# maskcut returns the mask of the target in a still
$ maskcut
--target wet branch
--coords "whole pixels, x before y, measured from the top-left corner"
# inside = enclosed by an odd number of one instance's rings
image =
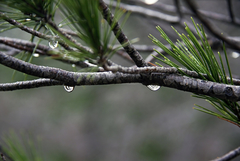
[[[55,59],[63,62],[65,62],[63,63],[74,64],[82,68],[86,68],[90,67],[88,64],[83,61],[75,61],[75,60],[64,57],[64,52],[61,52],[57,50],[44,45],[38,44],[37,47],[36,46],[36,44],[25,40],[11,38],[5,37],[0,37],[0,44],[4,44],[13,48],[18,49],[17,51],[15,50],[14,49],[14,53],[18,54],[20,50],[22,51],[31,52],[31,54],[34,50],[35,46],[36,48],[36,49],[35,52],[43,56],[47,56],[58,57],[58,56],[62,59]],[[5,50],[10,50],[10,52],[12,52],[10,48],[5,48]],[[1,47],[0,45],[0,49],[2,49]],[[3,48],[4,50],[4,45]],[[7,55],[9,55],[8,53]],[[10,55],[12,55],[11,53]]]
[[[88,53],[92,53],[93,52],[89,49],[85,47],[81,44],[71,37],[71,35],[70,35],[66,32],[65,31],[60,29],[55,23],[50,20],[48,20],[48,24],[52,27],[58,32],[70,41],[75,44],[78,48],[79,49],[84,52]]]
[[[0,44],[4,44],[8,46],[12,47],[16,49],[24,51],[33,52],[34,48],[35,48],[36,44],[31,42],[19,39],[10,38],[6,37],[0,37]],[[44,45],[38,44],[37,49],[36,47],[35,53],[37,53],[43,55],[48,55],[48,53],[50,50],[54,50],[49,47]]]
[[[59,41],[59,44],[65,48],[67,50],[72,50],[70,46],[69,48],[69,45],[68,45],[62,40],[57,36],[54,36],[46,35],[33,29],[26,26],[21,23],[20,23],[15,20],[10,18],[4,13],[0,12],[0,18],[1,18],[6,21],[13,25],[30,34],[38,37],[41,38],[51,41]]]
[[[59,85],[63,85],[63,82],[57,81],[52,79],[48,79],[42,78],[44,79],[40,79],[25,81],[20,81],[12,83],[4,83],[0,84],[0,91],[11,91],[15,90],[28,89],[41,87],[52,86]]]
[[[48,67],[44,66],[39,66],[25,62],[0,52],[0,63],[8,67],[30,75],[35,76],[42,78],[48,78],[56,80],[62,82],[61,84],[72,86],[79,85],[104,85],[111,84],[134,83],[141,83],[145,85],[149,85],[150,84],[163,86],[176,89],[194,93],[197,94],[207,95],[212,97],[216,97],[222,99],[227,99],[233,101],[240,101],[240,86],[230,85],[212,82],[180,75],[181,74],[175,73],[168,73],[154,72],[150,71],[138,74],[128,74],[117,72],[116,73],[110,72],[82,72],[84,73],[76,72],[71,72],[57,68]]]
[[[211,161],[229,161],[235,158],[240,155],[240,147],[237,148],[229,152],[223,156],[221,157],[219,157]]]
[[[99,0],[100,10],[101,11],[104,18],[109,24],[111,27],[112,25],[112,30],[114,33],[116,37],[125,50],[129,55],[138,67],[141,67],[148,66],[147,64],[139,53],[131,44],[127,37],[123,32],[118,22],[117,23],[113,15],[107,5],[105,4],[103,0]]]

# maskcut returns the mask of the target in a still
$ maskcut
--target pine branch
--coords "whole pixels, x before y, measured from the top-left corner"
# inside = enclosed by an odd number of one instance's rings
[[[204,17],[202,15],[197,9],[196,5],[195,4],[192,0],[186,0],[187,4],[191,7],[190,8],[196,15],[207,28],[213,35],[227,43],[227,44],[231,46],[235,49],[240,50],[240,46],[238,42],[233,39],[229,38],[228,37],[223,35],[224,34],[220,34],[223,32],[220,32],[218,28],[211,23]]]
[[[7,55],[11,55],[12,56],[17,55],[20,51],[21,53],[21,51],[12,47],[4,45],[5,44],[0,44],[0,50],[5,52]]]
[[[70,35],[59,28],[58,27],[55,23],[50,20],[48,20],[48,24],[52,27],[58,32],[61,34],[66,38],[77,46],[79,47],[77,48],[84,52],[91,53],[92,53],[92,51],[85,47],[70,36]]]
[[[144,74],[151,73],[166,73],[171,74],[173,73],[178,74],[182,74],[177,68],[173,67],[142,67],[138,68],[132,67],[112,66],[106,67],[107,70],[114,72],[118,72],[132,74],[141,74],[146,73]],[[197,78],[201,79],[201,78],[197,72],[188,70],[183,68],[179,68],[181,71],[185,73],[188,77]],[[240,79],[233,79],[233,84],[236,85],[240,85]],[[201,72],[201,75],[208,79],[208,76],[206,74],[202,74]],[[231,80],[231,79],[228,77],[227,79],[230,84]]]
[[[52,79],[48,79],[42,78],[44,79],[39,79],[27,81],[22,81],[11,83],[4,83],[0,84],[0,91],[11,91],[15,90],[28,89],[42,87],[48,86],[63,85],[63,82],[57,81]]]
[[[213,38],[208,38],[208,42],[211,47],[211,49],[216,50],[217,50],[222,47],[222,43],[219,39]],[[150,62],[155,58],[153,57],[157,57],[161,56],[155,51],[154,51],[145,59],[146,62]],[[158,47],[153,47],[154,50],[154,48],[158,51],[164,55],[168,56],[166,55],[169,55],[162,49]],[[169,50],[173,51],[171,46],[172,45],[169,44],[165,45]],[[199,42],[199,43],[202,47],[202,42],[200,41]]]
[[[126,9],[124,10],[131,11],[133,13],[135,13],[141,15],[147,16],[152,18],[156,18],[161,20],[166,21],[170,23],[178,23],[180,20],[178,16],[173,16],[169,14],[167,14],[157,11],[151,10],[153,9],[147,9],[149,8],[134,5],[130,5],[122,3],[121,3],[120,7]],[[117,3],[115,2],[111,2],[111,3],[115,8],[117,5]],[[107,3],[110,4],[110,2]]]
[[[16,49],[20,49],[16,51],[20,52],[19,51],[19,50],[23,51],[31,52],[32,53],[36,45],[36,44],[31,42],[19,39],[10,38],[6,37],[0,37],[0,43],[7,45]],[[50,48],[50,47],[44,45],[38,44],[36,49],[35,52],[43,56],[61,56],[62,54],[63,53],[58,51],[58,50]],[[90,67],[89,64],[88,64],[83,61],[77,61],[70,59],[65,58],[67,57],[62,57],[59,59],[55,59],[61,61],[65,63],[72,64],[74,64],[82,68],[86,68]],[[8,53],[7,55],[9,55]]]
[[[15,26],[28,33],[30,33],[30,34],[38,37],[41,38],[51,41],[59,41],[59,44],[65,48],[67,50],[72,50],[68,45],[57,36],[54,36],[46,35],[33,29],[26,26],[21,23],[20,23],[15,20],[10,18],[4,13],[0,12],[0,18],[1,18],[6,21]]]
[[[234,15],[232,5],[232,0],[227,0],[228,8],[229,15],[231,19],[232,22],[236,21],[234,19]]]
[[[190,92],[197,94],[207,95],[212,97],[216,97],[222,99],[227,99],[233,101],[240,101],[240,86],[229,85],[211,82],[209,81],[204,81],[200,79],[191,78],[174,73],[171,74],[167,73],[158,73],[150,72],[146,74],[144,78],[141,75],[145,73],[137,74],[126,74],[118,72],[114,73],[110,72],[88,73],[71,72],[56,68],[41,66],[34,65],[12,57],[0,52],[0,63],[6,66],[24,73],[42,78],[48,78],[56,80],[63,82],[63,84],[71,86],[80,85],[102,85],[111,84],[134,83],[141,83],[145,85],[149,85],[150,84],[164,86]]]
[[[6,37],[0,37],[0,43],[1,43],[14,48],[17,49],[24,51],[33,52],[34,48],[35,48],[36,44],[31,42],[19,39],[10,38]],[[47,53],[51,50],[53,51],[54,50],[49,47],[44,45],[38,44],[37,48],[36,48],[35,52],[40,54],[43,55],[51,55]]]
[[[62,82],[66,85],[74,86],[75,85],[98,85],[107,84],[128,83],[140,83],[143,81],[140,75],[138,74],[133,75],[120,73],[116,73],[114,74],[110,72],[90,73],[85,73],[71,72],[57,68],[48,67],[44,66],[39,66],[25,62],[23,61],[7,55],[1,52],[0,53],[0,63],[8,67],[24,73],[42,78],[48,78],[57,80]]]
[[[235,158],[240,155],[240,147],[237,148],[229,152],[223,156],[221,157],[219,157],[211,161],[229,161]]]
[[[114,15],[113,15],[108,7],[104,2],[103,0],[99,0],[100,9],[104,18],[109,24],[111,27],[112,25],[112,30],[114,33],[116,37],[125,50],[129,55],[138,67],[141,67],[148,66],[147,64],[137,50],[132,46],[130,42],[126,36],[123,32],[118,22],[114,19]]]
[[[154,10],[146,7],[142,7],[146,3],[144,3],[141,1],[137,1],[135,2],[137,5],[130,5],[122,3],[121,3],[120,7],[127,10],[127,11],[131,11],[132,13],[141,15],[146,16],[151,18],[155,18],[161,20],[172,23],[176,23],[181,22],[176,18],[178,17],[174,16],[171,15],[177,13],[177,7],[172,5],[168,5],[161,2],[158,2],[158,3],[154,5]],[[198,9],[199,13],[208,18],[219,21],[228,23],[232,23],[234,25],[239,26],[240,24],[240,18],[239,20],[236,16],[235,18],[235,21],[232,21],[232,18],[228,18],[230,17],[219,13]],[[182,14],[186,15],[190,15],[194,16],[195,15],[192,11],[187,8],[183,6],[181,6],[180,9]],[[114,8],[115,7],[117,6],[117,3],[113,2],[112,4]],[[169,13],[173,13],[171,14],[167,14],[159,11],[163,11]],[[110,4],[109,0],[108,2],[107,0],[107,4]],[[137,6],[139,3],[141,6]],[[154,13],[156,14],[151,14]]]

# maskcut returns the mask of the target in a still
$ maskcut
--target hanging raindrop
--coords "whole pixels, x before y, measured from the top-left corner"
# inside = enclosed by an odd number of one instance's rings
[[[159,0],[142,0],[143,2],[149,5],[151,5],[157,2]]]
[[[53,49],[57,48],[58,44],[58,41],[57,41],[51,40],[53,41],[49,41],[49,46]]]
[[[64,85],[64,87],[65,91],[69,92],[69,93],[73,91],[75,87],[76,86],[68,86]]]
[[[161,87],[162,86],[156,85],[147,85],[147,86],[150,90],[155,91],[159,90]]]
[[[240,55],[238,52],[233,52],[232,51],[231,56],[236,59],[236,57],[237,59]]]

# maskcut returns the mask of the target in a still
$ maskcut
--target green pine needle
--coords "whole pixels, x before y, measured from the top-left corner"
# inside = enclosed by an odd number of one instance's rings
[[[180,67],[181,65],[189,70],[197,72],[202,79],[214,82],[228,84],[233,84],[231,71],[226,52],[225,46],[223,43],[223,48],[227,67],[224,66],[223,59],[220,53],[218,51],[218,60],[212,50],[205,33],[203,27],[195,23],[193,19],[192,20],[198,37],[195,36],[186,23],[185,22],[186,27],[185,29],[188,35],[180,34],[176,29],[172,27],[181,40],[177,40],[176,44],[172,42],[163,30],[158,25],[157,29],[161,34],[161,35],[171,46],[172,50],[169,49],[153,36],[149,34],[149,37],[152,41],[155,44],[165,51],[171,58],[178,62],[178,64],[174,62],[156,50],[162,58],[154,57],[159,60],[163,63],[169,66],[177,68],[180,71]],[[200,98],[205,100],[211,104],[218,112],[215,112],[201,106],[197,105],[196,109],[205,113],[213,115],[219,118],[234,124],[240,126],[240,118],[239,107],[238,103],[227,100],[222,100],[218,98],[211,97],[202,95],[194,95],[194,97]],[[227,76],[226,67],[230,77],[230,83],[228,80],[229,77]],[[179,73],[186,75],[183,71]],[[208,75],[204,78],[203,74]],[[161,63],[159,66],[163,66]]]
[[[29,138],[28,135],[22,133],[21,137],[15,132],[11,130],[10,132],[3,137],[3,150],[12,160],[19,161],[41,161],[43,160],[41,156],[37,150],[36,146],[33,140],[33,138]]]

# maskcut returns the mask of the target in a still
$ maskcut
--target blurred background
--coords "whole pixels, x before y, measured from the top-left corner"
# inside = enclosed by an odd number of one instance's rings
[[[87,86],[76,87],[72,93],[66,92],[62,86],[38,88],[34,89],[5,92],[0,92],[0,137],[4,136],[12,129],[18,133],[22,132],[31,135],[32,138],[37,138],[37,149],[45,160],[58,161],[110,161],[114,160],[125,161],[157,161],[161,160],[168,161],[200,161],[213,159],[224,154],[240,145],[240,141],[239,137],[240,133],[239,127],[232,124],[193,109],[195,103],[209,109],[214,110],[212,106],[203,100],[191,97],[191,93],[180,91],[173,89],[162,87],[157,91],[151,91],[147,87],[140,84],[123,84],[121,85]],[[124,31],[129,39],[139,38],[140,40],[135,44],[146,45],[153,45],[148,36],[150,33],[160,39],[160,35],[155,28],[158,24],[163,28],[173,41],[176,41],[177,37],[171,26],[176,27],[181,32],[185,32],[181,25],[168,22],[138,14],[132,13],[124,27]],[[199,7],[203,10],[215,12],[228,16],[227,3],[225,0],[202,0],[197,2]],[[222,21],[211,20],[212,23],[220,28],[226,35],[240,37],[240,25],[233,25]],[[24,75],[18,72],[12,81],[13,70],[9,69],[4,66],[0,65],[0,83],[13,82],[19,80],[23,80]],[[43,57],[34,58],[32,63],[61,68],[72,71],[71,65]],[[173,1],[164,0],[159,0],[155,3],[151,5],[147,5],[138,1],[132,1],[124,0],[123,3],[133,5],[141,5],[147,8],[163,12],[158,6],[165,4],[173,6]],[[30,36],[15,28],[9,32],[1,33],[1,36],[14,37],[29,40]],[[232,50],[228,50],[231,67],[234,75],[239,75],[239,64],[240,58],[231,56]],[[115,54],[112,61],[125,66],[131,66],[132,64]],[[240,5],[240,1],[233,0],[234,14],[239,17],[240,13],[239,9]],[[184,15],[186,22],[190,24],[190,15]],[[147,57],[151,53],[147,52],[142,52],[143,57]],[[182,6],[186,5],[180,1]],[[195,17],[194,20],[199,21]],[[223,53],[221,49],[218,50]]]

